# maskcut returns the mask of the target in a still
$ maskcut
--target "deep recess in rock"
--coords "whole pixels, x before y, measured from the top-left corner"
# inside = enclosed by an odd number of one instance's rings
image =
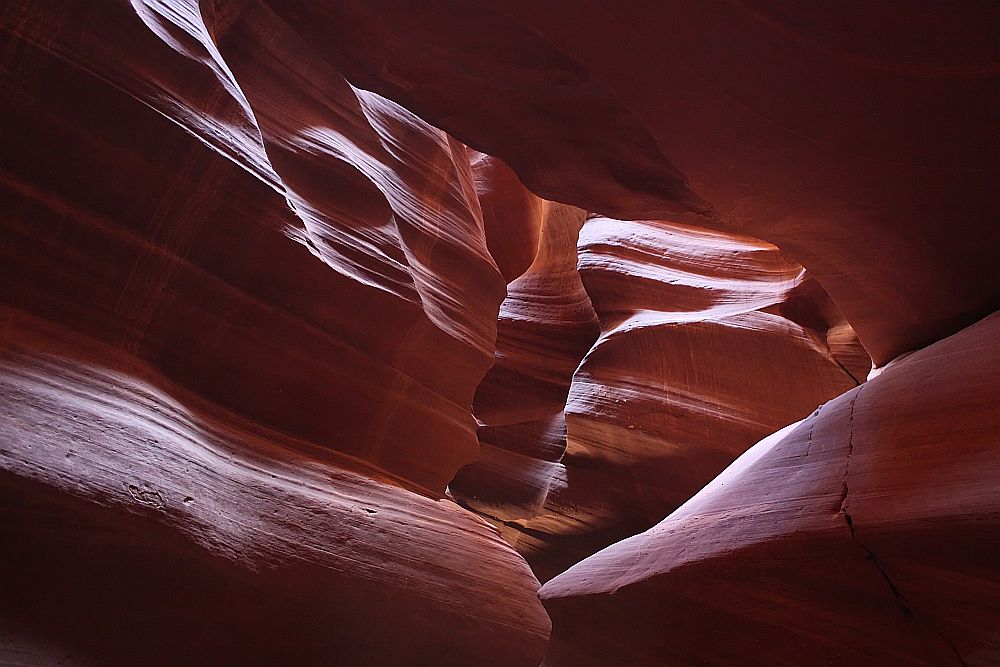
[[[996,226],[1000,148],[1000,8],[993,3],[716,1],[600,2],[148,0],[66,3],[20,1],[0,5],[0,157],[0,663],[16,665],[342,665],[349,667],[919,666],[1000,664],[1000,275]]]

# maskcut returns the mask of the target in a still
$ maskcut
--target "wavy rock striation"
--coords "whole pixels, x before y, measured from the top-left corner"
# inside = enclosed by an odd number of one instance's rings
[[[8,205],[21,207],[6,223],[8,262],[16,279],[6,286],[7,301],[37,312],[44,308],[76,327],[122,338],[122,346],[212,399],[261,420],[367,460],[439,493],[458,467],[475,456],[474,424],[466,408],[493,355],[496,310],[503,295],[503,280],[486,248],[482,218],[465,147],[388,101],[355,88],[309,52],[277,18],[256,4],[218,14],[195,3],[136,3],[134,9],[103,7],[78,17],[69,8],[7,7],[4,24],[18,45],[21,88],[9,91],[11,119],[26,131],[6,137]],[[71,123],[57,121],[56,110],[75,97],[93,100]],[[204,317],[205,303],[215,315],[210,337],[188,323]],[[450,372],[443,374],[424,346],[432,346],[449,359]],[[94,276],[100,298],[86,280],[69,280],[71,274]],[[123,172],[113,180],[91,163]],[[241,363],[259,349],[262,365]],[[119,33],[134,35],[134,44],[115,39]],[[61,255],[76,256],[72,266]]]
[[[547,637],[548,620],[535,595],[536,581],[524,561],[504,544],[494,529],[452,503],[416,495],[382,472],[315,444],[301,441],[219,408],[164,379],[156,370],[117,349],[29,317],[5,308],[2,317],[4,347],[0,354],[0,536],[0,573],[6,588],[0,608],[0,658],[6,664],[177,664],[537,665]]]
[[[652,529],[601,551],[547,583],[540,593],[558,628],[546,665],[660,665],[696,664],[741,665],[991,665],[999,659],[996,565],[1000,556],[1000,512],[993,489],[1000,464],[995,445],[1000,395],[995,384],[1000,316],[994,315],[953,336],[893,363],[874,379],[825,404],[806,419],[765,438],[673,514]],[[594,633],[592,618],[602,618],[609,628]]]
[[[0,604],[5,649],[17,665],[39,651],[86,663],[261,664],[343,661],[350,664],[538,665],[550,627],[529,569],[487,524],[440,498],[456,470],[479,451],[470,407],[476,387],[492,361],[504,279],[489,250],[471,154],[465,146],[385,98],[353,87],[261,2],[136,1],[93,5],[10,3],[1,8],[4,125],[0,179],[0,296],[4,581],[12,583]]]
[[[803,269],[767,243],[667,222],[631,222],[591,216],[584,224],[584,212],[545,202],[535,262],[510,285],[500,313],[496,362],[477,391],[474,410],[480,423],[481,454],[477,462],[463,469],[449,487],[459,501],[493,522],[545,580],[598,549],[647,528],[677,507],[761,437],[809,413],[815,406],[858,384],[870,371],[870,361],[836,307]],[[506,207],[493,206],[517,230],[525,208],[510,191]]]
[[[464,469],[450,487],[465,503],[492,519],[544,580],[606,545],[649,527],[671,512],[761,437],[808,414],[815,406],[855,386],[870,370],[866,355],[835,307],[799,265],[785,259],[773,246],[755,240],[663,222],[613,220],[597,216],[586,220],[579,237],[578,290],[589,295],[581,314],[595,308],[601,324],[600,337],[573,338],[559,314],[557,294],[567,293],[565,271],[547,281],[548,290],[525,290],[520,286],[528,279],[538,284],[531,271],[512,283],[501,313],[497,363],[478,390],[476,406],[484,447],[479,463]],[[573,261],[576,249],[563,243],[558,252]]]
[[[640,3],[627,11],[612,3],[434,0],[416,7],[394,2],[309,3],[302,0],[273,0],[269,3],[316,49],[359,84],[402,103],[469,144],[507,161],[529,187],[544,197],[624,219],[668,219],[768,240],[807,268],[851,322],[877,365],[948,335],[998,308],[1000,273],[993,246],[1000,150],[998,92],[1000,11],[992,3],[967,3],[945,10],[907,2],[872,3],[852,1],[834,8],[802,3],[760,1]]]
[[[538,212],[538,243],[531,266],[508,286],[508,295],[500,309],[495,363],[477,390],[473,410],[479,423],[480,457],[475,463],[462,469],[449,488],[464,504],[500,521],[537,516],[541,512],[552,486],[566,483],[561,460],[566,444],[566,424],[563,412],[574,371],[599,333],[599,324],[576,267],[576,241],[586,213],[578,209],[540,200],[531,209]],[[507,207],[505,220],[516,219],[517,210]]]
[[[776,429],[809,413],[816,405],[858,384],[835,358],[826,339],[831,325],[822,315],[822,290],[800,297],[810,280],[800,266],[787,260],[770,244],[664,222],[625,222],[596,217],[588,222],[581,236],[580,273],[602,322],[602,334],[576,373],[567,405],[569,441],[567,456],[582,467],[608,466],[629,472],[631,502],[653,522],[687,499],[751,444]]]
[[[1000,662],[996,454],[1000,271],[995,249],[1000,11],[988,3],[963,3],[944,11],[916,3],[669,2],[622,7],[600,2],[205,0],[123,0],[95,3],[7,2],[0,9],[0,494],[0,663],[24,664],[286,664],[538,666],[555,619],[546,665],[992,665]],[[688,501],[689,497],[758,439],[759,443]]]

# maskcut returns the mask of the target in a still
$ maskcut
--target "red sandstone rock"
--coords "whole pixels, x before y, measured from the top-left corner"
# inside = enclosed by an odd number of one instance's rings
[[[541,240],[533,266],[511,284],[499,317],[497,361],[478,389],[474,410],[480,423],[480,459],[463,469],[449,487],[460,501],[493,522],[545,580],[597,549],[650,526],[678,506],[756,440],[851,387],[870,370],[870,361],[851,374],[835,356],[826,335],[835,331],[837,352],[853,363],[866,356],[836,308],[798,265],[785,259],[769,244],[664,222],[631,222],[594,218],[587,221],[580,239],[580,269],[577,273],[576,230],[583,221],[583,212],[547,203]],[[605,331],[593,347],[597,325],[584,282],[595,301]],[[506,208],[507,221],[539,207]]]
[[[998,393],[994,377],[1000,364],[1000,316],[994,315],[945,340],[895,362],[875,379],[820,407],[812,416],[763,440],[657,527],[601,551],[544,585],[541,593],[558,629],[546,665],[609,665],[672,665],[708,663],[722,665],[994,665],[1000,658],[998,598],[995,568],[1000,559],[1000,509],[994,489],[1000,466],[996,445]],[[595,633],[591,619],[603,618],[603,630]]]
[[[998,91],[1000,10],[990,2],[935,7],[912,2],[850,2],[831,7],[789,2],[643,2],[623,5],[603,2],[462,2],[436,0],[419,4],[353,1],[319,5],[299,0],[273,0],[271,6],[352,80],[402,103],[469,144],[507,161],[530,188],[547,198],[621,218],[661,218],[687,222],[765,239],[805,266],[834,299],[878,364],[949,334],[997,308],[1000,273],[994,246],[1000,147]]]
[[[530,268],[508,286],[508,295],[500,309],[495,363],[477,390],[473,410],[479,422],[480,456],[477,462],[463,469],[449,487],[468,506],[500,520],[537,516],[541,512],[552,483],[560,484],[565,476],[560,461],[565,447],[565,419],[563,412],[574,371],[599,333],[599,325],[576,268],[576,241],[586,213],[575,208],[540,201],[532,208],[541,212],[538,248]]]
[[[410,492],[381,471],[317,445],[297,440],[221,409],[165,380],[157,371],[114,348],[58,329],[10,309],[0,311],[4,345],[0,353],[0,576],[5,583],[0,609],[0,656],[5,664],[191,664],[510,665],[537,666],[547,638],[548,620],[535,595],[537,583],[528,568],[491,527],[448,501],[435,501]]]
[[[826,324],[821,321],[800,323],[769,311],[784,304],[807,278],[804,271],[767,244],[662,222],[623,222],[598,218],[589,220],[581,236],[581,275],[603,324],[601,336],[576,373],[567,406],[570,453],[577,458],[629,468],[635,485],[631,494],[652,518],[682,503],[757,439],[807,414],[818,404],[858,384],[835,360],[826,342]]]
[[[487,245],[507,283],[511,283],[531,267],[539,250],[540,237],[546,215],[552,206],[526,189],[511,169],[500,160],[474,151],[471,155],[472,171],[483,218]]]
[[[472,395],[493,359],[496,317],[505,284],[487,245],[470,155],[463,145],[383,97],[353,88],[263,5],[139,1],[91,5],[12,3],[1,8],[4,126],[0,180],[0,310],[3,530],[2,634],[13,656],[21,649],[102,664],[453,664],[538,665],[549,623],[535,595],[538,583],[520,558],[483,521],[439,498],[457,469],[477,455]]]
[[[503,281],[488,253],[468,156],[463,146],[386,100],[353,88],[259,8],[203,20],[196,4],[135,3],[133,7],[102,5],[77,16],[71,7],[7,6],[1,20],[18,40],[18,77],[6,89],[9,122],[22,130],[6,137],[5,201],[14,213],[4,221],[5,301],[124,347],[193,391],[268,424],[371,462],[437,493],[476,452],[475,425],[468,410],[476,386],[491,362]],[[83,98],[89,104],[68,122],[57,121],[59,108]]]
[[[497,520],[505,538],[523,553],[543,581],[594,551],[651,526],[677,507],[762,436],[808,414],[816,405],[852,387],[869,372],[870,362],[854,378],[833,355],[826,334],[836,325],[840,353],[860,348],[834,306],[802,269],[767,243],[665,222],[627,222],[597,217],[587,220],[580,235],[579,273],[602,322],[602,335],[585,355],[579,345],[556,356],[552,341],[571,342],[557,312],[550,312],[555,296],[514,289],[523,278],[513,284],[501,310],[498,362],[477,392],[477,416],[492,426],[480,430],[484,448],[478,463],[463,470],[452,486],[470,506]],[[567,453],[551,443],[564,434],[562,423],[539,418],[560,413],[565,401]],[[533,298],[533,316],[519,320],[503,315]],[[530,325],[531,336],[504,336],[506,327]],[[507,414],[518,421],[515,432],[496,428]],[[569,361],[562,374],[540,371],[563,359]],[[563,390],[549,384],[549,377],[564,377]]]
[[[9,3],[2,8],[0,238],[0,661],[18,664],[164,664],[537,665],[550,627],[525,562],[482,521],[439,497],[458,468],[454,496],[492,519],[545,579],[594,550],[655,523],[758,437],[804,414],[863,377],[870,364],[854,328],[879,366],[874,380],[761,443],[656,528],[608,548],[552,580],[542,592],[557,624],[546,665],[994,664],[999,661],[996,531],[996,315],[910,356],[995,308],[1000,278],[993,239],[997,204],[997,11],[993,6],[848,3],[833,9],[786,2],[532,3],[251,0],[125,0],[115,3]],[[579,275],[572,244],[586,209],[625,219],[672,219],[684,224],[591,219],[582,230]]]

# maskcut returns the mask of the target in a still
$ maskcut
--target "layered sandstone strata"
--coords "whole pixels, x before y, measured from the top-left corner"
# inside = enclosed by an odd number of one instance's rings
[[[17,665],[208,664],[493,665],[538,665],[550,626],[535,594],[537,583],[524,561],[503,542],[495,529],[451,502],[423,497],[380,469],[227,411],[176,385],[148,365],[114,347],[5,308],[0,313],[3,344],[0,360],[0,577],[5,582],[0,611],[0,663]]]
[[[815,406],[857,385],[870,371],[870,362],[837,309],[804,270],[766,242],[660,221],[619,221],[591,215],[578,235],[543,236],[535,266],[511,284],[500,314],[497,361],[479,389],[474,410],[482,424],[480,460],[462,470],[451,487],[456,496],[494,522],[544,580],[606,545],[652,526],[688,498],[761,437],[810,413]],[[587,318],[595,312],[600,322],[600,337],[588,332]]]
[[[1000,508],[995,488],[1000,461],[996,444],[1000,397],[995,378],[1000,362],[1000,316],[993,315],[959,333],[893,363],[874,379],[819,407],[811,416],[762,440],[678,510],[650,530],[601,551],[546,584],[540,592],[557,628],[546,665],[697,665],[991,665],[1000,660],[998,589],[995,573],[1000,557]],[[592,619],[601,617],[604,629],[595,632]]]
[[[550,625],[520,551],[546,580],[583,558],[542,590],[556,627],[546,664],[995,664],[998,660],[996,490],[997,316],[1000,282],[995,244],[999,12],[990,4],[845,3],[833,9],[789,2],[537,3],[256,0],[120,0],[96,3],[8,2],[0,10],[0,156],[0,577],[0,659],[17,664],[165,664],[538,665]],[[658,527],[646,531],[755,440],[823,405],[809,418],[764,440]],[[489,517],[501,532],[443,498],[451,481],[455,499]]]
[[[360,84],[396,100],[471,145],[507,161],[531,189],[545,197],[623,219],[668,219],[751,236],[772,242],[810,271],[846,315],[877,365],[948,335],[997,308],[1000,265],[995,260],[995,220],[1000,194],[995,186],[1000,148],[997,87],[999,11],[990,2],[949,5],[852,1],[832,6],[787,2],[682,0],[671,2],[506,2],[435,0],[419,4],[351,1],[319,5],[301,0],[274,0],[268,3],[316,49]]]
[[[485,523],[440,497],[457,469],[477,456],[476,425],[468,406],[492,359],[504,280],[489,250],[470,154],[462,144],[388,100],[353,87],[262,5],[138,1],[89,5],[7,4],[0,12],[4,38],[3,144],[0,301],[4,562],[3,633],[11,660],[31,662],[40,652],[83,664],[297,663],[538,665],[548,632],[548,620],[535,595],[538,584],[525,564]]]
[[[449,488],[465,504],[498,521],[535,517],[546,512],[544,507],[552,487],[566,484],[562,460],[566,445],[566,422],[564,410],[574,372],[599,334],[599,323],[577,269],[577,238],[586,215],[582,210],[537,199],[537,241],[530,266],[508,285],[507,296],[500,309],[495,363],[477,389],[472,409],[479,423],[480,455],[475,463],[462,469]],[[506,206],[503,222],[516,229],[519,211]]]

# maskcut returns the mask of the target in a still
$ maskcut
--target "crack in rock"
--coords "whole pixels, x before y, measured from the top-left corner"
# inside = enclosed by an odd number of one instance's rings
[[[848,479],[851,459],[854,452],[854,445],[853,441],[855,406],[863,388],[859,387],[851,402],[849,415],[848,452],[846,458],[844,476],[842,482],[842,492],[839,512],[843,515],[852,540],[857,546],[865,552],[866,558],[875,566],[886,583],[906,619],[919,627],[924,625],[939,638],[951,651],[960,665],[967,667],[966,663],[953,644],[935,627],[918,619],[912,607],[890,577],[884,566],[873,551],[858,538],[854,520],[848,509],[848,500],[849,490]]]

